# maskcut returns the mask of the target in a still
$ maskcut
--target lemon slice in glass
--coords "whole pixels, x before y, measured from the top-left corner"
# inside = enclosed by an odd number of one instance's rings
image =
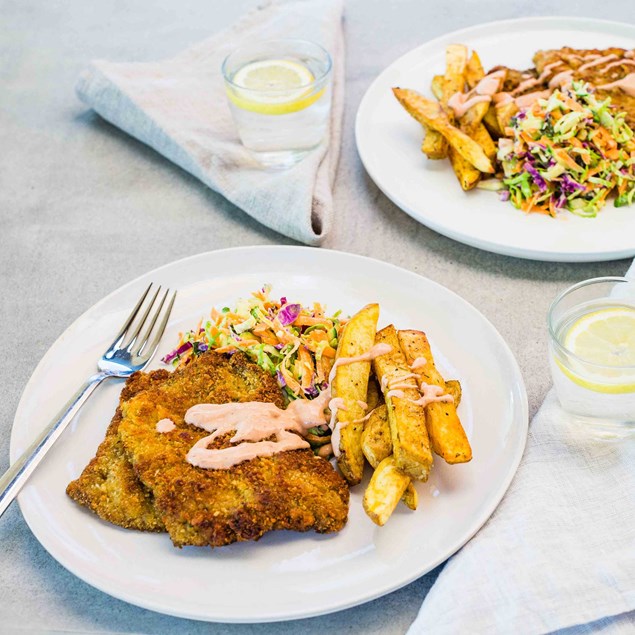
[[[231,79],[231,85],[227,87],[229,99],[239,108],[257,113],[275,115],[292,113],[305,109],[320,98],[324,90],[314,91],[313,83],[315,78],[309,68],[298,62],[283,59],[260,60],[247,64],[238,70]]]
[[[571,379],[580,385],[595,391],[607,393],[623,393],[635,391],[635,308],[625,307],[612,307],[601,309],[585,314],[573,323],[566,334],[563,343],[565,347],[579,358],[594,365],[592,373],[585,368],[584,377],[569,369],[561,368]]]

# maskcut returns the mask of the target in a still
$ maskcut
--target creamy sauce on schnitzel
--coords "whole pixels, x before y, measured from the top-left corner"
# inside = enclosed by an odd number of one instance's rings
[[[160,433],[166,433],[171,431],[175,429],[176,427],[174,423],[171,419],[167,418],[163,418],[157,422],[156,427],[156,431]]]
[[[332,397],[331,388],[337,366],[371,360],[393,350],[388,344],[377,344],[364,354],[353,357],[343,357],[336,360],[329,376],[329,387],[313,400],[295,400],[284,410],[271,403],[255,402],[216,404],[196,404],[185,413],[185,422],[212,433],[200,440],[187,452],[186,460],[195,466],[207,469],[227,469],[242,462],[263,456],[270,456],[280,452],[311,447],[303,437],[307,434],[308,429],[328,423],[332,430],[333,451],[338,455],[340,427],[352,422],[341,423],[336,421],[337,409],[344,410],[344,399]],[[220,449],[208,448],[215,438],[234,432],[230,440],[234,445]],[[328,407],[331,411],[331,421],[327,422],[325,411]]]
[[[620,88],[624,92],[630,96],[635,97],[635,73],[630,73],[623,78],[607,84],[597,86],[598,89]]]
[[[590,68],[596,66],[618,59],[618,56],[614,54],[610,54],[608,55],[594,59],[580,66],[577,70],[581,72]]]

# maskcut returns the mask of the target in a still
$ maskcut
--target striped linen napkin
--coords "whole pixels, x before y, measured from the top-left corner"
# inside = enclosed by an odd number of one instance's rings
[[[516,476],[500,505],[481,531],[448,562],[426,597],[409,634],[503,633],[536,634],[566,629],[567,634],[596,632],[635,633],[635,443],[633,439],[611,442],[586,440],[563,423],[564,416],[553,387],[530,425],[527,447]],[[635,279],[635,262],[626,276]]]
[[[81,74],[76,88],[79,98],[105,119],[154,149],[219,193],[263,224],[283,234],[309,245],[319,245],[330,231],[333,214],[332,188],[339,156],[344,96],[344,43],[342,26],[343,0],[293,0],[268,2],[248,14],[228,29],[190,48],[173,58],[155,63],[118,63],[95,61]],[[241,45],[252,41],[290,37],[315,41],[328,50],[334,60],[332,102],[329,130],[326,141],[292,169],[276,172],[264,172],[240,143],[226,100],[221,64],[226,56]]]

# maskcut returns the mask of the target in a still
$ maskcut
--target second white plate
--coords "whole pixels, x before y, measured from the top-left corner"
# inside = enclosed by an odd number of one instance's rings
[[[359,154],[366,169],[379,188],[399,207],[421,223],[455,240],[492,252],[524,258],[551,261],[601,261],[635,256],[635,206],[615,209],[610,202],[595,219],[586,219],[567,213],[556,219],[538,214],[527,215],[500,201],[495,193],[479,190],[462,192],[448,161],[430,161],[420,152],[421,126],[404,111],[392,94],[391,87],[411,88],[431,97],[430,84],[433,76],[443,72],[445,65],[445,48],[448,44],[462,43],[477,51],[486,69],[499,65],[522,69],[532,67],[532,57],[537,50],[569,46],[577,48],[635,47],[635,25],[597,20],[570,18],[529,18],[486,24],[451,33],[422,45],[403,56],[384,70],[368,89],[359,107],[356,122],[356,138]]]

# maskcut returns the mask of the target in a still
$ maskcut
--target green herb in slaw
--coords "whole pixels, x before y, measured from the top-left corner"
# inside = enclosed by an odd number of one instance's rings
[[[324,306],[316,302],[310,308],[297,303],[289,303],[285,297],[275,300],[270,297],[271,285],[265,285],[259,291],[253,292],[249,298],[238,300],[235,307],[212,308],[209,320],[200,322],[196,328],[180,334],[178,346],[163,358],[163,362],[177,367],[188,363],[197,356],[210,349],[226,353],[243,352],[262,368],[276,377],[287,398],[291,400],[302,398],[313,399],[328,386],[329,373],[333,365],[341,331],[347,320],[340,317],[339,311],[330,316],[326,315]]]

